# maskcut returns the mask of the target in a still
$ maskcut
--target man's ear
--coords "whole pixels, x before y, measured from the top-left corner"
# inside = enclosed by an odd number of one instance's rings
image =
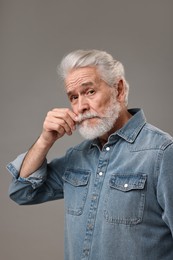
[[[120,103],[124,102],[125,98],[125,87],[124,82],[121,78],[116,85],[117,95],[117,99]]]

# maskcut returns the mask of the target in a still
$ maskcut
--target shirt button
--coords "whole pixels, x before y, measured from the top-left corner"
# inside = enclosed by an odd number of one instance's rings
[[[87,256],[89,255],[89,249],[84,249],[84,255]]]
[[[86,256],[89,256],[89,249],[86,253]]]
[[[99,172],[99,176],[102,176],[103,174],[103,172]]]
[[[109,151],[110,149],[110,147],[106,147],[106,151]]]
[[[93,225],[92,224],[88,224],[88,229],[92,230],[93,229]]]
[[[125,185],[124,183],[124,187],[127,188],[128,186],[127,182]]]
[[[94,201],[98,198],[97,197],[96,195],[93,195],[92,198]]]

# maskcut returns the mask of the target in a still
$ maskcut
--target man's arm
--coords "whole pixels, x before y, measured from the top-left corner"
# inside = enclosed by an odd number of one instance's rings
[[[159,162],[161,166],[156,168],[160,171],[158,171],[157,192],[157,195],[158,201],[160,205],[163,210],[162,218],[170,229],[173,237],[173,187],[173,143],[170,143],[165,149],[160,151],[158,163]]]
[[[54,143],[60,138],[66,134],[71,135],[72,133],[75,129],[75,124],[76,124],[75,120],[76,116],[70,109],[65,108],[57,109],[57,108],[48,112],[43,125],[43,129],[41,134],[40,136],[35,143],[30,149],[26,155],[20,170],[20,177],[25,178],[29,177],[32,173],[36,171],[43,163],[45,159],[48,152]]]

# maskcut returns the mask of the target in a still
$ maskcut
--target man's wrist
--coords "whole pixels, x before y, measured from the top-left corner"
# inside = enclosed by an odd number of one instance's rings
[[[39,147],[44,150],[49,150],[52,146],[54,144],[53,140],[51,143],[50,140],[46,140],[43,136],[43,134],[41,134],[37,140],[36,142]]]

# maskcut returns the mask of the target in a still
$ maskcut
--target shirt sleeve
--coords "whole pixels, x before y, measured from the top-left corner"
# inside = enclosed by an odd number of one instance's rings
[[[160,166],[158,178],[157,189],[157,195],[158,201],[160,205],[163,210],[162,218],[167,225],[171,231],[173,237],[173,144],[171,144],[164,150],[163,150],[161,155],[160,156]]]
[[[24,160],[26,153],[25,153],[18,156],[14,161],[10,162],[7,166],[8,171],[12,174],[13,178],[9,188],[9,194],[10,198],[20,205],[29,205],[41,203],[49,201],[63,198],[63,181],[62,177],[64,173],[65,169],[65,164],[66,156],[59,158],[54,159],[48,164],[46,159],[40,168],[29,176],[28,178],[21,178],[19,175],[20,169]]]
[[[41,185],[43,185],[42,184],[46,178],[47,174],[47,160],[44,161],[41,167],[27,178],[23,178],[19,176],[20,169],[22,165],[24,159],[27,153],[22,153],[24,154],[19,155],[15,160],[11,162],[7,165],[7,169],[11,174],[16,182],[17,181],[18,181],[22,183],[28,183],[32,185],[33,189],[35,189]]]

